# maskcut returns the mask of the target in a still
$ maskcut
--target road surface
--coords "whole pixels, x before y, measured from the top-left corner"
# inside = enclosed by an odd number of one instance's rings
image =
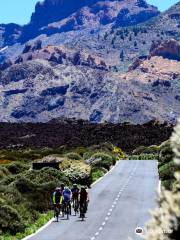
[[[150,217],[149,210],[156,208],[156,195],[159,180],[158,175],[157,162],[148,160],[144,161],[140,160],[141,161],[134,160],[130,161],[119,161],[111,172],[110,172],[102,179],[94,185],[90,191],[90,201],[88,213],[85,222],[81,222],[77,217],[73,216],[68,220],[63,219],[58,222],[53,222],[34,236],[29,238],[31,240],[96,240],[124,240],[133,239],[131,240],[142,239],[139,235],[135,234],[135,230],[138,226],[142,228],[146,222]]]

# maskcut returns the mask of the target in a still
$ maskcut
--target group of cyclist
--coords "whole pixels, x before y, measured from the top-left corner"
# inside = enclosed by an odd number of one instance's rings
[[[89,199],[87,187],[83,186],[79,189],[77,184],[74,184],[71,190],[69,187],[65,187],[64,184],[61,184],[61,186],[56,188],[52,196],[52,201],[54,208],[54,217],[56,217],[58,222],[59,215],[61,214],[63,218],[65,214],[67,215],[67,219],[69,219],[69,215],[71,215],[71,208],[73,208],[76,216],[77,213],[80,213],[80,219],[81,217],[83,221],[85,217],[85,212],[86,214],[87,210]]]

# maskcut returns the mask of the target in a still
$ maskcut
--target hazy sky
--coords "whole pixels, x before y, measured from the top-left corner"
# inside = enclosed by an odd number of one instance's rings
[[[24,24],[29,22],[31,14],[34,10],[35,5],[38,0],[0,0],[0,23],[8,23],[12,22],[20,24]],[[172,5],[180,1],[176,0],[146,0],[151,4],[156,5],[162,11],[166,10],[167,9]],[[77,0],[73,0],[75,1]]]

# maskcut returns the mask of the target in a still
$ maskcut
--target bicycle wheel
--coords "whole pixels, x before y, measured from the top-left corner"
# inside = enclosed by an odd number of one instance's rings
[[[78,210],[76,202],[74,206],[74,211],[76,217],[76,215]]]
[[[83,203],[81,206],[80,204],[80,217],[82,220],[83,221],[84,221],[85,215],[85,207]]]
[[[54,210],[54,216],[56,219],[58,223],[59,217],[59,208],[56,206]]]
[[[69,204],[67,202],[66,207],[67,220],[68,218],[69,220],[70,209],[69,208]]]

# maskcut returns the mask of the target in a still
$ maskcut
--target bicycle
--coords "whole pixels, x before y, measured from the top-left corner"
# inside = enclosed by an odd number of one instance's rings
[[[67,219],[69,219],[69,215],[71,215],[71,204],[69,200],[68,202],[64,202],[63,206],[64,204],[63,209],[64,214],[68,215],[67,216]]]
[[[80,217],[82,220],[82,222],[83,220],[84,222],[85,214],[87,211],[87,203],[85,202],[81,203],[80,204]]]
[[[74,198],[72,201],[73,205],[74,213],[75,211],[75,217],[78,212],[79,206],[78,198]]]
[[[56,218],[57,222],[59,221],[60,207],[60,205],[59,204],[55,204],[54,207],[54,218]]]

